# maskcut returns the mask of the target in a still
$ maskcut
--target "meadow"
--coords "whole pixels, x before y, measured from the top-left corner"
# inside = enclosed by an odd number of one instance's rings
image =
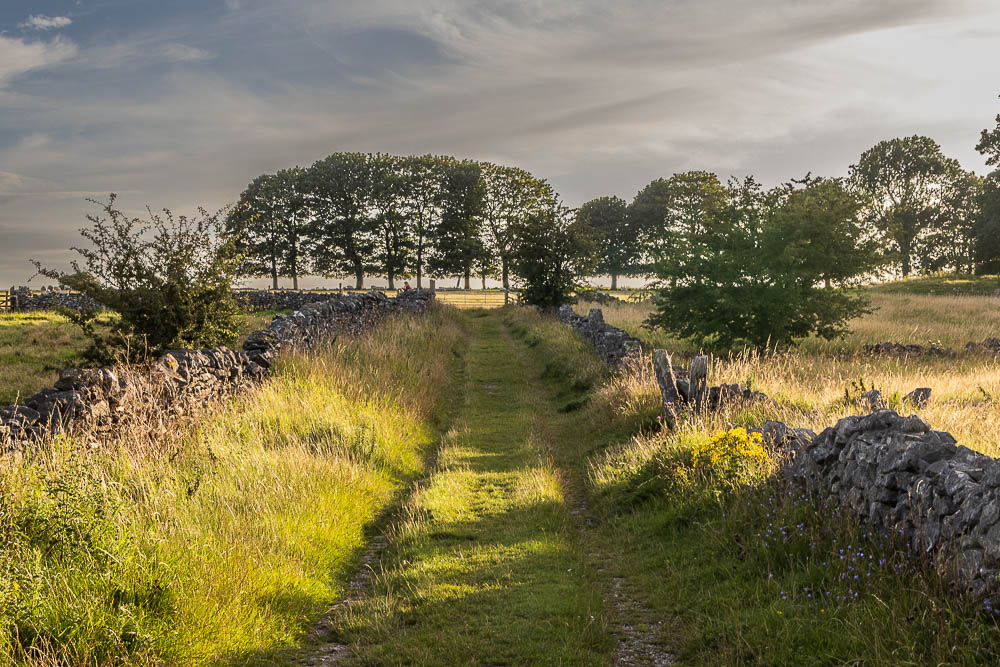
[[[423,469],[426,455],[446,417],[444,401],[461,332],[452,320],[439,314],[417,319],[396,318],[357,340],[341,340],[315,352],[283,357],[275,374],[258,389],[221,405],[189,406],[188,418],[165,429],[139,422],[96,451],[87,446],[84,436],[60,437],[21,456],[8,457],[0,475],[4,535],[0,554],[0,660],[34,664],[179,664],[259,661],[278,648],[298,640],[342,593],[373,521]]]
[[[849,334],[833,341],[811,338],[790,349],[765,351],[749,350],[711,358],[709,383],[741,383],[766,394],[776,401],[756,420],[773,419],[819,431],[840,418],[863,410],[855,401],[866,390],[879,389],[891,408],[918,414],[936,429],[951,432],[962,444],[994,456],[1000,455],[1000,360],[991,353],[965,353],[965,344],[1000,335],[1000,298],[985,295],[996,281],[957,281],[955,285],[932,279],[869,288],[872,312],[849,323]],[[645,328],[644,322],[654,309],[652,301],[609,305],[582,302],[575,309],[585,315],[590,308],[602,308],[605,320],[642,339],[647,349],[664,348],[681,364],[700,351],[685,341],[678,341],[661,331]],[[864,354],[862,346],[886,341],[927,346],[933,343],[955,350],[956,357],[922,356],[893,357]],[[628,390],[634,399],[653,405],[659,393],[654,379],[648,375],[634,379]],[[932,398],[927,406],[902,405],[902,397],[917,387],[932,388]],[[715,415],[719,426],[728,423],[733,416],[725,412]]]
[[[25,664],[316,664],[334,651],[345,664],[645,664],[653,659],[695,664],[995,664],[1000,651],[1000,627],[991,602],[958,595],[933,554],[917,557],[817,498],[785,485],[775,475],[781,461],[739,430],[774,419],[820,431],[841,416],[868,411],[854,402],[862,385],[881,389],[893,407],[914,413],[977,449],[996,455],[1000,420],[1000,364],[991,356],[883,358],[862,355],[861,345],[884,340],[963,347],[998,331],[1000,303],[982,283],[947,286],[938,281],[871,288],[874,312],[858,319],[842,342],[808,341],[793,349],[713,357],[709,381],[748,383],[774,401],[683,417],[673,431],[660,429],[659,393],[648,366],[621,375],[606,367],[584,340],[550,315],[527,308],[460,309],[440,303],[422,318],[395,317],[371,333],[285,356],[262,387],[224,403],[193,407],[171,428],[139,423],[96,450],[81,437],[60,437],[22,455],[8,456],[0,474],[0,512],[5,528],[0,560],[0,660]],[[642,326],[653,305],[639,302],[599,306],[605,319],[686,360],[698,350]],[[344,602],[367,547],[375,537],[386,545],[363,570],[371,583],[365,593]],[[919,385],[934,389],[924,408],[901,403],[900,396]],[[28,320],[17,326],[66,326],[49,320]]]

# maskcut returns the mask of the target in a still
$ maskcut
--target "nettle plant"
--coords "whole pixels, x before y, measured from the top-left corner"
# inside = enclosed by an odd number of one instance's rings
[[[223,210],[212,215],[200,207],[196,217],[174,216],[168,208],[156,213],[147,208],[149,218],[130,217],[116,207],[116,196],[112,193],[106,202],[87,200],[101,207],[101,213],[86,215],[91,227],[81,229],[81,235],[90,243],[89,247],[73,247],[83,261],[73,261],[70,273],[43,268],[38,261],[33,262],[40,274],[59,281],[62,286],[86,295],[119,315],[108,331],[99,331],[94,325],[97,311],[66,311],[66,315],[82,328],[91,341],[89,356],[94,361],[106,362],[123,355],[130,359],[176,347],[208,347],[235,340],[239,330],[239,311],[230,287],[239,275],[240,257],[233,238],[222,235]]]

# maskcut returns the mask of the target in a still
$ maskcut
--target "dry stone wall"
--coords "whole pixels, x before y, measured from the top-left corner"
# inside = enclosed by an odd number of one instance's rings
[[[871,391],[862,398],[874,411],[867,415],[846,417],[819,433],[769,420],[757,431],[770,446],[787,457],[781,473],[785,479],[825,498],[833,498],[842,508],[884,535],[906,545],[912,552],[935,559],[962,589],[978,597],[1000,592],[1000,461],[957,444],[952,434],[934,430],[916,415],[903,416],[892,410],[874,409],[883,401]],[[717,408],[729,401],[767,400],[765,396],[736,385],[706,387],[707,357],[696,358],[688,369],[674,367],[666,351],[655,350],[653,364],[663,401],[664,423],[672,428],[680,407],[693,410]],[[618,338],[597,312],[584,319],[564,305],[559,317],[588,338],[611,364],[622,347],[614,343]],[[903,400],[921,408],[930,397],[930,388],[917,388]],[[977,346],[986,351],[1000,350],[1000,344],[990,339]]]
[[[558,318],[591,343],[605,362],[616,367],[621,367],[641,360],[642,352],[640,341],[626,332],[604,322],[602,309],[591,309],[588,316],[577,315],[570,305],[562,305],[558,312]]]
[[[24,446],[51,432],[86,429],[98,433],[110,430],[131,415],[134,405],[154,403],[165,411],[180,399],[207,400],[212,397],[232,393],[258,382],[269,370],[278,354],[293,347],[312,346],[332,336],[343,333],[357,333],[371,328],[387,315],[398,312],[423,312],[433,297],[431,291],[411,290],[391,299],[380,293],[335,296],[318,303],[307,304],[292,314],[276,316],[267,328],[250,334],[239,351],[222,347],[200,350],[172,350],[165,352],[145,373],[134,369],[68,369],[62,372],[54,387],[37,393],[20,404],[0,409],[0,446],[7,450]]]
[[[309,304],[343,297],[339,292],[329,292],[282,290],[277,291],[261,290],[234,290],[233,294],[237,302],[246,309],[255,311],[264,310],[298,310]],[[26,288],[15,288],[11,293],[13,300],[12,309],[18,312],[44,311],[65,308],[76,310],[98,310],[103,307],[96,301],[84,295],[64,291],[44,290],[35,293]]]
[[[786,448],[791,458],[784,471],[789,479],[821,494],[834,497],[845,508],[877,529],[903,540],[914,552],[930,555],[948,565],[957,582],[972,594],[983,595],[997,591],[1000,571],[1000,461],[957,444],[949,433],[934,431],[916,415],[902,416],[891,410],[880,410],[866,416],[846,417],[814,438],[797,440]]]

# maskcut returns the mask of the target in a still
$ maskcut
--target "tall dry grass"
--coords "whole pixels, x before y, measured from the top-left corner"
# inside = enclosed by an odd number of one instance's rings
[[[919,415],[935,429],[951,432],[961,444],[994,456],[1000,455],[1000,361],[990,354],[964,354],[964,343],[1000,335],[1000,299],[980,296],[946,296],[875,293],[872,297],[876,311],[852,322],[850,335],[834,342],[810,339],[787,351],[749,351],[712,358],[709,383],[742,383],[770,396],[775,403],[748,408],[736,408],[697,417],[693,428],[712,429],[735,425],[757,426],[762,419],[776,419],[818,431],[835,423],[838,418],[863,412],[867,409],[853,400],[865,389],[880,389],[890,407]],[[640,375],[619,379],[601,389],[606,407],[633,414],[639,404],[647,415],[655,414],[659,391],[648,367]],[[603,308],[605,320],[669,351],[682,363],[694,353],[692,348],[661,333],[642,329],[642,323],[652,310],[650,303],[616,305]],[[882,341],[925,344],[936,342],[963,352],[954,358],[924,357],[877,358],[862,353],[862,345]],[[901,402],[903,396],[919,386],[932,388],[931,403],[922,408]],[[580,304],[580,312],[597,305]]]
[[[82,438],[57,437],[20,459],[8,459],[0,472],[0,516],[4,529],[0,549],[0,661],[45,664],[180,664],[263,660],[278,647],[294,644],[339,595],[364,539],[364,529],[422,467],[425,453],[442,423],[462,330],[446,312],[438,310],[422,318],[394,318],[359,339],[343,337],[322,348],[283,357],[275,374],[258,389],[229,401],[191,407],[187,421],[132,421],[116,441],[94,449]]]

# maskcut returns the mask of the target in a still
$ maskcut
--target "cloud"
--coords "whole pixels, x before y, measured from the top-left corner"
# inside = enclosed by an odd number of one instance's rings
[[[213,60],[217,57],[215,53],[195,47],[178,43],[168,43],[162,46],[161,52],[167,59],[179,62],[197,62]]]
[[[23,39],[8,37],[0,34],[0,87],[19,76],[31,71],[45,68],[65,61],[76,55],[78,49],[74,43],[61,37],[57,37],[50,41],[27,41]]]
[[[421,0],[305,0],[281,4],[266,0],[229,0],[210,11],[200,2],[198,18],[181,9],[136,31],[116,30],[113,15],[97,34],[74,34],[81,46],[62,40],[35,42],[0,37],[0,239],[0,285],[20,279],[24,258],[73,244],[91,193],[120,192],[124,207],[168,206],[182,212],[200,203],[211,210],[233,200],[253,176],[346,150],[452,154],[521,166],[550,180],[571,206],[607,193],[629,198],[653,178],[696,167],[736,175],[753,173],[768,185],[807,172],[836,176],[878,139],[920,133],[937,138],[949,153],[974,166],[977,133],[997,114],[992,41],[968,38],[968,31],[998,32],[1000,16],[994,0],[668,0]],[[47,67],[44,77],[22,76]]]
[[[64,16],[57,16],[53,17],[42,15],[31,15],[27,20],[18,26],[23,29],[43,31],[55,29],[61,29],[67,27],[72,24],[72,20],[68,17]]]

